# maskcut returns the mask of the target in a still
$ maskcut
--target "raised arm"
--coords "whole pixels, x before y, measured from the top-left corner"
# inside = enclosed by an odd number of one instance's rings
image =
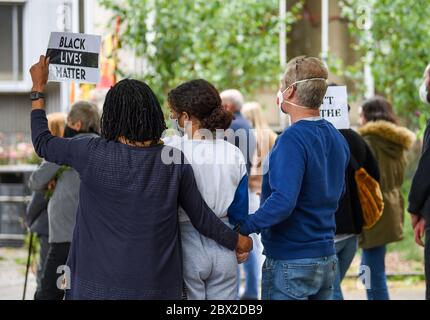
[[[88,156],[88,150],[92,138],[87,138],[67,139],[53,136],[48,129],[48,123],[44,109],[45,105],[44,97],[32,101],[31,126],[31,132],[33,145],[37,154],[46,160],[61,165],[68,165],[80,172],[85,168]],[[40,56],[39,62],[31,67],[30,71],[33,83],[32,92],[44,93],[48,77],[49,58],[45,59],[45,56]]]

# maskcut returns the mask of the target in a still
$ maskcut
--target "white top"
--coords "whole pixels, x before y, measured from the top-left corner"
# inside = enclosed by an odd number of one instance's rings
[[[207,204],[219,218],[223,218],[227,216],[228,209],[233,202],[239,201],[242,199],[237,199],[238,189],[246,188],[239,197],[243,199],[245,193],[248,202],[247,184],[246,162],[239,148],[228,142],[221,139],[207,140],[194,140],[183,137],[175,136],[164,139],[165,144],[175,147],[181,150],[192,166],[198,188],[203,198]],[[181,207],[179,210],[179,222],[189,221],[189,219]],[[246,205],[246,211],[246,215],[248,209]]]

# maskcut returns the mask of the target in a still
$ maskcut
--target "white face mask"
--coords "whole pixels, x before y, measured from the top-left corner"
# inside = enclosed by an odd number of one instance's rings
[[[428,89],[425,83],[426,82],[423,82],[420,87],[419,90],[419,95],[422,102],[428,104],[430,103],[428,100]]]
[[[185,133],[185,129],[180,126],[179,123],[178,118],[174,118],[173,119],[172,114],[169,115],[170,119],[172,122],[173,129],[176,131],[181,135],[179,136],[184,136]]]
[[[289,101],[285,100],[283,94],[292,86],[298,83],[317,80],[326,82],[326,79],[322,78],[309,78],[311,79],[307,79],[296,81],[291,84],[284,90],[283,91],[279,90],[278,89],[277,98],[277,104],[279,109],[284,113],[287,113],[283,110],[282,109],[282,104],[285,102],[300,108],[309,108],[307,107],[298,105]]]

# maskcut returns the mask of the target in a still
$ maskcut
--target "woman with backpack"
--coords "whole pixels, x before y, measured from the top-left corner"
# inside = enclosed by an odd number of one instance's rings
[[[362,206],[360,202],[355,175],[357,168],[363,168],[373,178],[379,182],[379,171],[378,164],[371,150],[364,140],[358,133],[351,129],[341,129],[340,131],[348,143],[350,150],[350,162],[345,174],[345,192],[344,196],[340,202],[339,207],[336,213],[336,233],[335,240],[336,252],[338,259],[338,267],[334,285],[334,291],[333,300],[343,300],[342,290],[340,285],[348,270],[356,253],[358,246],[358,235],[362,232],[364,220],[363,215]]]

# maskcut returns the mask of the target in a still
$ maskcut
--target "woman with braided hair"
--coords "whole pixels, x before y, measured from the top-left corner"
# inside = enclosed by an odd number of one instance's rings
[[[66,139],[52,136],[47,125],[43,96],[34,92],[43,93],[47,81],[49,60],[42,55],[39,62],[30,69],[33,82],[33,93],[31,121],[33,144],[38,155],[52,162],[73,167],[79,174],[81,181],[76,222],[65,274],[66,299],[180,299],[182,295],[182,269],[178,222],[178,210],[179,204],[186,210],[191,222],[197,230],[230,250],[242,253],[250,250],[252,246],[251,240],[236,233],[223,223],[207,206],[198,191],[191,166],[184,161],[165,163],[161,154],[174,148],[163,145],[160,138],[166,127],[158,100],[149,86],[140,81],[127,79],[120,81],[108,91],[104,104],[101,125],[101,137],[94,138]]]

